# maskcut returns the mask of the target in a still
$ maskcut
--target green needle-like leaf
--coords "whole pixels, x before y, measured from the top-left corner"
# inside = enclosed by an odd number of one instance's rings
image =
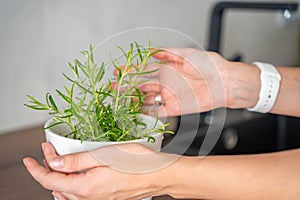
[[[71,130],[66,136],[74,139],[96,141],[124,141],[145,138],[150,142],[156,141],[151,135],[153,133],[172,133],[169,131],[163,131],[167,124],[157,128],[158,117],[156,117],[155,126],[146,129],[146,124],[137,116],[141,114],[143,102],[145,95],[140,90],[140,85],[148,81],[150,81],[146,79],[159,69],[145,70],[149,63],[150,57],[162,50],[153,51],[150,41],[147,49],[136,42],[129,45],[129,49],[126,52],[122,47],[117,46],[126,62],[119,64],[120,60],[115,58],[111,58],[111,62],[107,64],[103,62],[99,67],[94,61],[94,49],[91,44],[88,49],[80,52],[86,58],[85,63],[75,59],[73,64],[68,62],[69,67],[72,72],[70,76],[63,73],[63,77],[70,82],[70,87],[64,85],[64,93],[60,90],[56,89],[57,96],[67,104],[65,108],[61,109],[64,106],[58,106],[53,97],[50,93],[46,93],[45,103],[40,101],[29,95],[27,95],[29,103],[24,105],[30,109],[46,111],[53,116],[55,122],[45,129],[61,124],[65,124],[69,126]],[[104,80],[106,66],[112,66],[118,71],[118,76],[114,79]]]
[[[59,95],[60,96],[68,103],[71,104],[72,103],[72,99],[65,95],[60,91],[57,89],[56,90],[56,91]]]

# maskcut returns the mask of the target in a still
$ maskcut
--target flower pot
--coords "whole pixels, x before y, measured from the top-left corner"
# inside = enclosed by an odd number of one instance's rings
[[[160,151],[162,143],[163,138],[163,134],[159,133],[154,133],[151,135],[155,140],[155,142],[151,142],[147,141],[147,138],[128,141],[122,142],[108,142],[86,141],[82,141],[65,137],[63,135],[71,132],[70,128],[65,124],[60,124],[45,130],[46,141],[51,143],[55,147],[56,151],[59,155],[63,155],[73,153],[86,151],[90,151],[95,149],[101,147],[114,144],[129,143],[138,143],[143,145],[155,151]],[[152,127],[156,126],[157,128],[162,126],[164,124],[158,120],[158,122],[155,118],[145,115],[141,115],[141,121],[146,124],[146,129],[154,128]],[[53,119],[49,119],[45,124],[45,128],[49,126],[53,123]],[[150,200],[153,198],[150,197],[143,200]]]

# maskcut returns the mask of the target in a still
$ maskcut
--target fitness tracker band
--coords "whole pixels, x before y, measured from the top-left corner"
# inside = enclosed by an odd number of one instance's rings
[[[259,95],[259,99],[256,105],[252,108],[248,108],[249,111],[259,112],[262,113],[266,113],[270,111],[275,103],[275,102],[277,98],[280,86],[281,76],[277,70],[273,65],[267,63],[257,62],[252,63],[257,66],[261,71],[260,78],[261,82],[261,86]]]

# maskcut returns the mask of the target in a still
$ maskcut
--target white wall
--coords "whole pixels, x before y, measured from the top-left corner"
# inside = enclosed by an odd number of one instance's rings
[[[31,94],[42,100],[44,92],[51,91],[60,86],[63,81],[61,73],[68,69],[66,63],[79,55],[78,51],[87,48],[89,44],[97,44],[112,35],[133,28],[151,26],[169,28],[185,33],[206,47],[210,11],[211,7],[216,0],[156,0],[149,1],[143,0],[112,0],[108,1],[100,0],[88,0],[84,1],[76,0],[43,0],[39,1],[31,0],[1,0],[0,5],[0,88],[1,95],[0,102],[0,134],[41,123],[46,119],[47,115],[27,109],[22,105],[27,101],[25,95]],[[245,59],[249,62],[258,59],[280,64],[296,64],[298,55],[297,38],[298,31],[296,26],[284,26],[277,22],[276,14],[254,13],[234,11],[226,14],[225,28],[222,46],[224,55],[228,58],[238,50],[247,53]]]
[[[297,64],[299,52],[298,49],[299,19],[299,12],[291,17],[295,18],[289,21],[285,21],[281,12],[268,11],[262,10],[263,11],[239,10],[231,10],[225,14],[224,25],[224,31],[222,47],[225,56],[230,57],[238,52],[246,52],[245,59],[246,62],[252,62],[256,60],[260,60],[272,63],[276,65],[293,65]],[[288,0],[282,1],[273,1],[271,2],[289,2]],[[297,20],[298,24],[293,22]]]

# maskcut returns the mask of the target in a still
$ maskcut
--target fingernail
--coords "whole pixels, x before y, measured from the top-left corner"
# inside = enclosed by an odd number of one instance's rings
[[[54,200],[58,200],[58,199],[55,192],[52,192],[52,194],[54,198]]]
[[[28,159],[27,158],[23,158],[23,163],[26,167],[28,163]]]
[[[45,143],[42,143],[41,146],[43,151],[45,151]]]
[[[59,157],[52,159],[49,163],[51,167],[56,168],[62,168],[64,166],[64,162],[63,158]]]

